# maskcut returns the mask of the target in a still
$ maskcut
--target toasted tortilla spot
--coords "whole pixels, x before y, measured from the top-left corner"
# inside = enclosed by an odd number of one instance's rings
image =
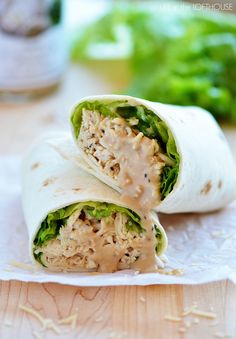
[[[72,188],[72,191],[77,192],[78,192],[82,189],[78,188]]]
[[[51,184],[55,182],[57,178],[55,177],[49,177],[51,178],[47,178],[46,181],[45,179],[42,185],[44,187],[46,187]]]
[[[222,180],[221,179],[218,183],[218,188],[221,189],[223,184]]]
[[[37,169],[40,165],[40,164],[41,163],[37,162],[33,164],[32,163],[31,170],[33,170]]]
[[[211,181],[208,181],[205,185],[201,191],[201,195],[202,194],[206,195],[211,190],[212,186],[212,185]]]

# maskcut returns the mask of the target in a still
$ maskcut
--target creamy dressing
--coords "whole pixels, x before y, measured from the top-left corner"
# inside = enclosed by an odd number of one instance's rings
[[[84,151],[95,165],[100,167],[105,173],[117,181],[118,185],[122,188],[122,195],[135,199],[140,207],[145,210],[150,210],[159,203],[161,199],[160,190],[160,180],[161,170],[169,160],[163,152],[155,139],[151,139],[143,135],[143,133],[132,130],[123,118],[118,118],[112,119],[101,116],[98,112],[85,111],[83,115],[83,119],[78,142]]]
[[[77,211],[71,215],[65,227],[61,227],[60,232],[58,237],[49,241],[45,246],[37,248],[35,254],[43,252],[42,259],[46,266],[52,270],[75,271],[93,270],[103,272],[113,272],[122,269],[132,268],[141,271],[151,270],[155,269],[155,257],[150,256],[150,248],[155,248],[155,244],[152,244],[152,236],[147,232],[140,234],[127,231],[126,226],[129,217],[122,213],[114,213],[111,217],[104,218],[99,221],[94,218]]]
[[[156,241],[153,230],[153,223],[149,216],[151,210],[161,201],[160,188],[160,177],[162,168],[170,161],[162,151],[156,140],[146,137],[142,133],[132,129],[123,118],[113,118],[105,117],[96,112],[84,110],[82,124],[78,141],[80,146],[94,164],[102,169],[102,171],[116,180],[118,184],[122,189],[121,200],[132,209],[141,211],[142,224],[145,229],[146,238],[142,245],[141,252],[144,260],[135,262],[132,267],[142,272],[147,272],[156,271],[157,265],[155,251]]]
[[[160,190],[160,178],[161,170],[165,163],[158,155],[159,147],[156,140],[147,138],[140,132],[136,135],[126,124],[124,119],[118,118],[111,120],[109,118],[105,118],[101,123],[101,127],[104,127],[104,134],[100,139],[101,145],[113,153],[119,164],[120,170],[117,179],[119,185],[122,189],[123,196],[131,197],[137,200],[137,204],[145,210],[150,210],[161,201]]]

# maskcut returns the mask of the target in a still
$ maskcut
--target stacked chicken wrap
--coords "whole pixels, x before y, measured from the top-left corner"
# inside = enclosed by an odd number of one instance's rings
[[[138,205],[160,212],[168,213],[213,211],[223,207],[236,197],[236,167],[230,149],[223,133],[213,117],[206,111],[197,107],[183,107],[156,103],[124,95],[106,95],[83,98],[74,108],[71,117],[71,127],[80,155],[86,163],[86,170],[122,194],[137,200]]]
[[[213,117],[203,109],[194,107],[181,107],[151,102],[127,96],[107,95],[83,98],[73,109],[71,117],[71,125],[75,144],[70,136],[61,133],[43,139],[34,145],[24,162],[23,175],[23,207],[30,238],[30,251],[33,261],[50,270],[71,271],[90,271],[113,272],[124,269],[133,269],[143,272],[155,271],[158,266],[158,259],[166,249],[167,241],[165,233],[158,220],[157,212],[171,213],[212,211],[223,207],[236,198],[236,167],[226,139]]]
[[[167,242],[165,233],[155,214],[145,215],[122,202],[119,194],[115,191],[78,167],[70,160],[59,153],[57,145],[63,144],[67,145],[68,153],[76,152],[71,140],[63,134],[57,133],[38,142],[33,146],[24,163],[23,170],[23,190],[22,194],[24,215],[28,228],[30,243],[30,254],[33,261],[50,270],[67,271],[89,271],[112,272],[123,269],[134,269],[142,272],[155,270],[158,266],[158,257],[164,252]]]

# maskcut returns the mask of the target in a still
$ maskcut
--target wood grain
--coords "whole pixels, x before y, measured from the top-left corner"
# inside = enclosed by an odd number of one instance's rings
[[[42,338],[58,338],[57,334],[49,330],[42,332],[41,326],[36,319],[18,309],[18,304],[25,304],[39,311],[44,317],[56,320],[77,312],[79,315],[76,329],[67,334],[59,334],[64,338],[214,338],[216,333],[224,333],[234,335],[236,325],[234,316],[236,311],[236,289],[231,283],[225,282],[209,284],[198,286],[150,286],[144,287],[138,286],[128,287],[92,288],[81,288],[56,284],[46,284],[12,282],[1,282],[0,287],[1,308],[0,315],[2,322],[0,333],[2,338],[31,338],[33,331],[38,332]],[[191,306],[196,301],[200,309],[213,310],[217,315],[218,325],[211,326],[216,321],[202,318],[198,324],[192,324],[186,333],[178,333],[179,328],[184,324],[164,320],[165,315],[179,315],[185,307]],[[192,321],[193,317],[185,317],[185,322]],[[14,325],[7,326],[8,322]]]
[[[227,281],[201,285],[202,286],[166,286],[91,288],[81,288],[56,284],[49,284],[27,283],[13,281],[7,282],[1,281],[0,286],[0,338],[7,339],[17,338],[21,339],[35,338],[34,331],[41,338],[107,338],[134,339],[138,338],[179,339],[202,339],[217,338],[216,334],[231,334],[231,338],[236,338],[236,286]],[[69,69],[62,85],[58,92],[51,96],[31,103],[14,105],[0,104],[0,154],[23,154],[36,137],[44,131],[56,128],[67,128],[68,109],[80,96],[110,92],[122,86],[125,79],[121,76],[122,72],[114,78],[108,77],[102,78],[99,73],[100,68],[90,69],[74,66]],[[18,308],[20,304],[26,305],[35,309],[44,317],[57,320],[77,312],[79,316],[76,328],[69,333],[55,334],[51,329],[43,332],[40,323],[31,315],[25,313]],[[180,315],[185,307],[192,306],[194,302],[198,303],[199,309],[216,312],[218,325],[210,326],[216,321],[203,318],[199,318],[199,324],[192,323],[185,333],[179,332],[179,328],[185,324],[168,321],[164,319],[165,315]],[[226,130],[229,141],[236,151],[236,131],[231,128]],[[193,321],[194,317],[186,317],[185,322]],[[114,79],[117,83],[114,88]]]

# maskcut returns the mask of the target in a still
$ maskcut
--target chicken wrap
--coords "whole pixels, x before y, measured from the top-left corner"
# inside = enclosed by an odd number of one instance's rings
[[[50,270],[57,271],[89,271],[112,272],[124,269],[134,269],[142,272],[155,271],[158,265],[158,257],[164,252],[167,245],[166,235],[155,214],[145,215],[122,202],[118,193],[78,167],[69,159],[61,155],[56,146],[66,139],[71,152],[77,151],[72,139],[70,140],[63,134],[58,134],[45,138],[35,144],[23,163],[23,185],[22,198],[24,215],[29,234],[30,248],[30,254],[34,262]]]
[[[222,131],[210,113],[198,107],[182,107],[152,102],[124,95],[99,95],[85,98],[79,101],[73,109],[71,117],[71,125],[74,137],[80,155],[86,163],[85,169],[122,194],[123,197],[127,197],[137,201],[137,205],[147,210],[153,209],[159,212],[169,213],[188,212],[199,212],[215,210],[224,206],[236,198],[236,167],[228,145]]]

